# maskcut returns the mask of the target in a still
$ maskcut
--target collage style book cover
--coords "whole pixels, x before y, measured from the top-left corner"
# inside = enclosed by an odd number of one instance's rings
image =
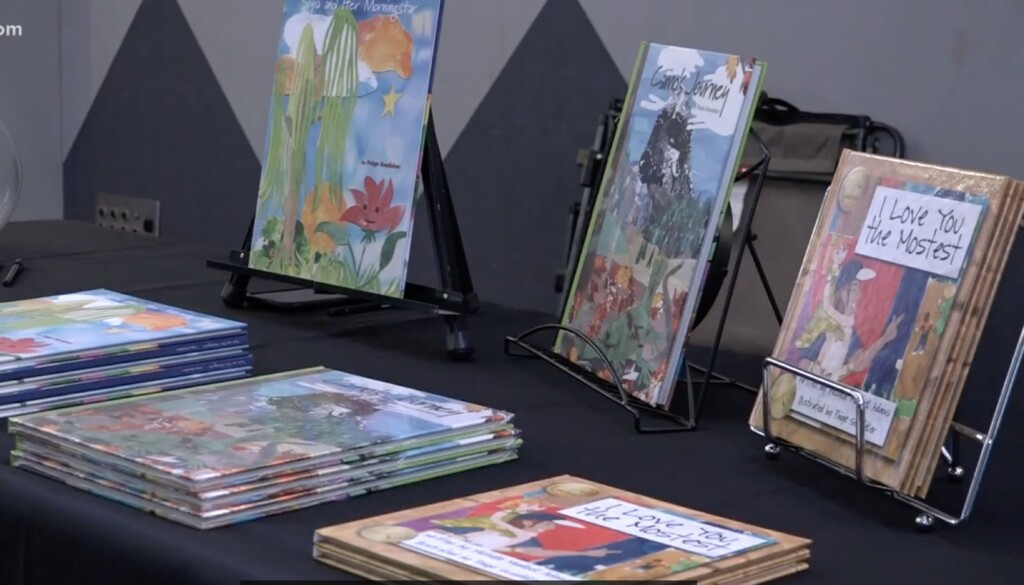
[[[656,44],[647,44],[641,49],[592,220],[561,322],[580,331],[601,346],[629,392],[645,402],[662,406],[670,400],[685,341],[699,298],[715,233],[724,212],[761,85],[764,63],[751,58]],[[609,381],[612,377],[591,347],[570,334],[561,333],[555,351]]]
[[[276,64],[267,139],[249,262],[249,267],[326,284],[400,298],[404,291],[418,177],[424,141],[443,0],[286,0]]]
[[[645,581],[659,579],[696,579],[743,569],[749,571],[765,559],[789,555],[806,558],[807,540],[709,515],[570,476],[560,477],[321,529],[315,533],[315,557],[365,576],[377,569],[379,577],[464,580],[487,578],[531,582],[568,581]]]
[[[998,216],[1009,215],[1003,195],[1009,179],[888,159],[847,151],[843,156],[818,221],[773,356],[802,369],[861,391],[865,401],[865,443],[873,454],[895,462],[918,442],[927,425],[941,426],[941,401],[952,399],[958,380],[949,374],[951,366],[974,353],[965,330],[974,328],[967,320],[987,311],[978,292],[987,256],[999,257],[1002,246],[996,239]],[[821,432],[849,444],[855,439],[856,406],[848,397],[793,375],[776,371],[773,375],[770,411],[774,435],[827,450],[825,455],[835,460],[838,453],[820,436]],[[763,427],[760,405],[749,422],[757,428]]]
[[[112,291],[99,289],[88,291],[0,303],[0,381],[17,377],[24,364],[56,361],[63,359],[102,356],[105,348],[135,344],[170,342],[182,339],[228,335],[246,330],[245,324],[151,302]]]
[[[149,475],[192,486],[252,471],[293,463],[312,466],[320,458],[346,456],[347,452],[395,442],[438,436],[450,431],[512,420],[511,415],[465,402],[323,368],[315,368],[103,404],[11,419],[10,431],[77,446],[111,456],[121,465],[150,470]]]

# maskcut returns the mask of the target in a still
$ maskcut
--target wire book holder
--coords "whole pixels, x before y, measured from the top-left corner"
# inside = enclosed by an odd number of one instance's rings
[[[942,456],[949,466],[947,476],[953,482],[962,481],[965,472],[959,464],[959,437],[966,437],[981,444],[980,454],[961,511],[957,514],[948,513],[921,500],[875,482],[865,475],[863,465],[865,450],[865,401],[862,393],[851,387],[824,378],[773,358],[766,358],[763,363],[762,421],[763,431],[751,426],[754,432],[766,438],[765,454],[771,461],[779,458],[783,447],[854,479],[867,486],[879,490],[916,509],[915,527],[922,532],[931,531],[937,518],[954,527],[966,521],[972,513],[992,450],[1024,358],[1024,328],[1023,326],[1013,354],[987,432],[981,432],[954,421],[949,430],[952,445],[948,451],[943,447]],[[855,437],[855,465],[853,470],[776,437],[772,434],[770,418],[771,390],[768,373],[773,366],[795,376],[835,391],[853,400],[856,408]]]
[[[632,416],[636,433],[661,433],[694,431],[698,429],[705,391],[711,384],[735,382],[713,372],[719,351],[739,271],[745,251],[751,253],[767,296],[781,324],[782,316],[753,244],[755,237],[750,231],[771,158],[768,147],[752,127],[748,134],[756,143],[761,155],[758,161],[737,175],[736,182],[756,177],[748,193],[745,205],[748,209],[741,223],[738,239],[743,247],[727,269],[729,279],[723,309],[718,322],[710,359],[706,367],[695,366],[685,355],[682,361],[677,387],[672,403],[666,408],[658,408],[635,398],[625,390],[620,375],[595,341],[577,329],[559,324],[544,324],[505,339],[504,350],[507,356],[538,358],[557,368],[620,407]],[[541,333],[558,331],[572,335],[595,351],[599,359],[611,374],[611,382],[603,379],[553,351],[554,342],[543,346],[531,340]],[[719,291],[704,288],[698,306],[710,307]],[[731,255],[731,242],[723,241],[721,229],[716,242],[716,249],[721,246]],[[693,369],[704,374],[701,384],[695,389]],[[578,262],[582,260],[582,243],[574,259]],[[563,300],[563,311],[572,300],[566,294]],[[645,424],[645,419],[658,419],[661,424]],[[578,221],[589,223],[590,217],[581,215]],[[608,152],[594,152],[606,161]],[[723,224],[728,221],[729,213],[723,213]],[[576,266],[571,266],[567,273],[573,272]],[[585,233],[587,229],[580,229],[576,233]],[[595,205],[589,205],[592,214]],[[584,202],[583,210],[589,206]],[[725,211],[731,211],[727,204]]]
[[[479,311],[480,303],[473,286],[434,124],[433,113],[427,119],[424,148],[420,170],[423,192],[430,218],[434,255],[438,265],[441,287],[435,288],[407,282],[403,297],[398,298],[332,285],[251,268],[248,264],[255,219],[250,224],[242,249],[229,252],[227,260],[207,260],[207,267],[231,273],[221,292],[221,298],[229,307],[240,308],[246,305],[287,309],[289,303],[267,302],[268,293],[249,292],[250,279],[256,278],[291,285],[297,290],[307,290],[327,298],[338,297],[329,302],[334,316],[396,308],[440,316],[446,325],[446,349],[450,358],[461,361],[470,359],[474,351],[469,339],[465,315]]]

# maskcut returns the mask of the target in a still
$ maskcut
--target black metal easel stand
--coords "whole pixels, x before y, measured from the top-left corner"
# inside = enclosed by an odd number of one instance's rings
[[[716,328],[716,333],[707,366],[703,367],[688,362],[690,367],[705,374],[702,383],[702,392],[711,384],[722,384],[740,387],[756,393],[758,389],[744,384],[733,378],[729,378],[714,371],[739,273],[745,253],[749,253],[753,262],[763,289],[777,322],[781,328],[783,315],[755,246],[757,236],[752,229],[753,221],[767,175],[770,158],[769,148],[752,128],[749,135],[754,139],[762,153],[761,161],[747,169],[737,177],[737,182],[756,175],[754,187],[749,197],[748,210],[741,220],[739,239],[741,247],[731,267],[722,313]]]
[[[709,363],[705,368],[694,365],[684,357],[684,370],[677,384],[685,386],[684,392],[675,391],[672,403],[666,408],[655,407],[631,396],[625,389],[618,373],[595,341],[574,328],[559,324],[547,324],[535,327],[517,336],[506,337],[504,346],[506,355],[539,358],[561,370],[594,391],[613,402],[633,416],[635,430],[640,433],[662,433],[695,431],[699,425],[705,391],[712,383],[735,382],[714,373],[713,369],[718,355],[740,266],[745,252],[751,253],[766,293],[780,323],[782,316],[754,246],[755,237],[751,232],[751,226],[771,158],[768,147],[752,128],[749,132],[762,154],[759,161],[738,175],[737,182],[756,175],[755,183],[749,194],[747,206],[749,210],[741,223],[739,238],[744,245],[732,262],[723,310],[718,323]],[[530,340],[544,331],[551,332],[560,331],[572,335],[592,348],[613,376],[611,382],[600,378],[554,351],[554,342],[543,346]],[[691,369],[704,372],[703,380],[695,393]],[[659,419],[661,424],[647,425],[645,419]],[[563,315],[565,305],[571,302],[567,295],[563,302]],[[589,223],[590,217],[582,217],[578,220]],[[521,352],[514,351],[513,347],[520,348]],[[596,211],[592,204],[589,209]],[[700,305],[705,305],[703,298]]]
[[[465,316],[479,310],[480,302],[474,289],[442,158],[432,115],[428,117],[425,148],[421,164],[421,177],[430,218],[435,256],[438,265],[441,288],[434,288],[407,282],[403,298],[395,298],[254,269],[248,266],[251,242],[255,219],[251,222],[242,249],[231,251],[227,260],[207,260],[207,267],[231,273],[220,296],[228,306],[239,308],[246,305],[288,310],[288,303],[270,302],[262,294],[249,291],[250,280],[255,278],[287,284],[319,294],[339,297],[330,303],[332,315],[343,315],[394,308],[438,315],[444,320],[447,332],[446,347],[449,357],[461,361],[470,359],[473,353],[468,334]]]

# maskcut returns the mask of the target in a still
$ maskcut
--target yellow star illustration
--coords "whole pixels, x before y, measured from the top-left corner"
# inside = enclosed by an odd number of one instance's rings
[[[382,113],[382,117],[388,115],[395,116],[395,107],[402,94],[396,93],[393,85],[389,93],[383,96],[384,102],[385,102],[384,109]]]

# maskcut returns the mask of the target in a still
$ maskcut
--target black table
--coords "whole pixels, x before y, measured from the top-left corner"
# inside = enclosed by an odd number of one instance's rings
[[[7,466],[6,456],[0,468],[0,584],[72,583],[227,584],[246,579],[338,580],[351,578],[311,560],[311,537],[317,527],[567,473],[718,514],[813,538],[812,571],[786,581],[794,583],[1001,583],[1019,582],[1024,511],[1016,500],[1015,457],[1024,440],[1018,400],[1008,418],[973,518],[960,528],[937,527],[934,534],[916,534],[911,509],[791,454],[772,464],[762,456],[763,440],[749,431],[746,422],[754,397],[742,389],[718,388],[709,396],[704,427],[696,433],[652,436],[634,434],[628,417],[541,363],[504,357],[503,337],[550,318],[489,306],[469,321],[478,355],[472,364],[446,360],[438,319],[400,314],[341,319],[319,313],[292,315],[226,309],[217,297],[224,275],[204,268],[204,259],[223,252],[62,222],[12,224],[0,234],[0,262],[24,257],[27,268],[15,287],[0,290],[0,301],[102,287],[250,322],[258,374],[321,364],[515,411],[526,441],[520,461],[208,532],[195,531]],[[756,370],[757,358],[726,355],[722,368]],[[0,448],[7,453],[12,442],[4,436]]]

